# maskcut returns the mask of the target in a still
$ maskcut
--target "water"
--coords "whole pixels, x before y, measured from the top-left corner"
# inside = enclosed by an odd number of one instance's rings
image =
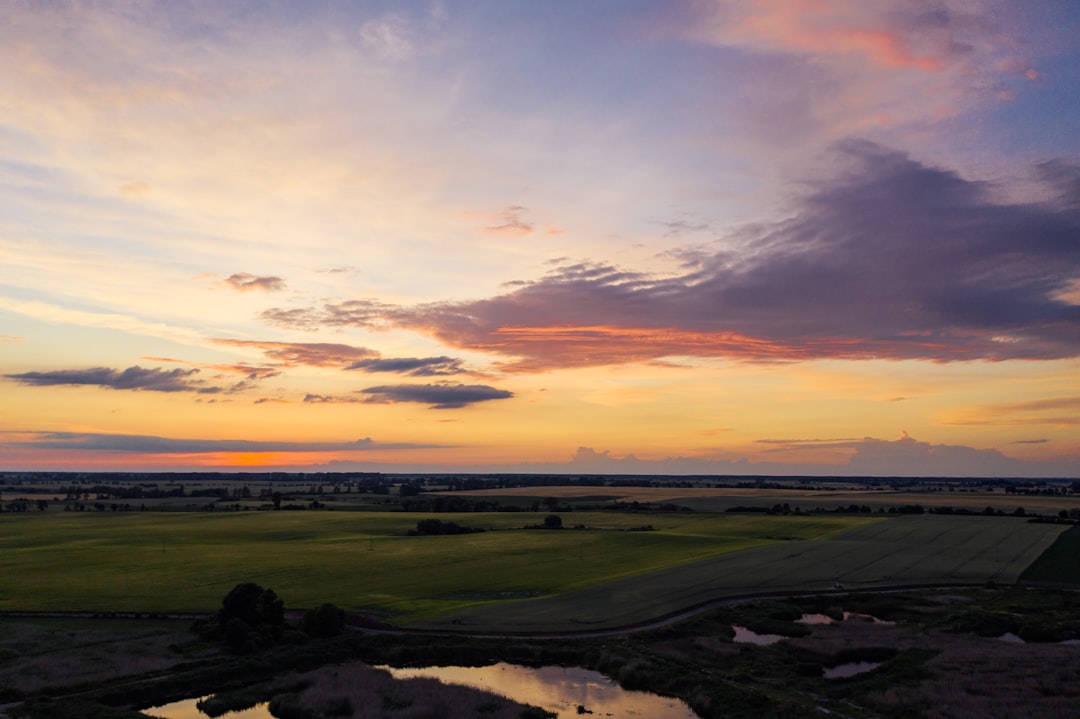
[[[207,719],[207,715],[200,711],[196,704],[207,697],[203,696],[183,700],[142,710],[145,714],[162,719]],[[245,710],[230,712],[225,715],[228,719],[274,719],[268,710],[268,703],[263,703]]]
[[[870,671],[880,666],[882,662],[851,662],[838,665],[834,667],[824,669],[823,674],[824,678],[829,679],[846,678]]]
[[[646,719],[699,719],[683,701],[646,692],[626,690],[602,674],[581,668],[549,667],[536,668],[500,663],[485,667],[443,667],[405,668],[381,667],[391,672],[395,678],[432,677],[447,683],[462,684],[508,696],[516,701],[538,706],[558,713],[560,717],[578,716],[578,707],[582,706],[596,716],[617,719],[640,717]]]
[[[578,716],[578,707],[582,706],[595,716],[616,719],[700,719],[683,701],[646,692],[625,690],[602,674],[579,668],[549,667],[533,668],[500,663],[483,667],[441,667],[407,668],[381,667],[398,679],[417,677],[432,677],[448,684],[460,684],[503,695],[516,701],[542,707],[563,717]],[[199,697],[143,710],[147,714],[164,719],[207,719],[195,706]],[[272,719],[265,703],[247,710],[226,714],[227,719]]]
[[[892,625],[894,622],[882,620],[872,615],[859,613],[855,613],[844,611],[842,620],[838,620],[828,615],[819,613],[811,614],[803,614],[801,618],[795,622],[810,625],[826,625],[836,623],[840,621],[857,620],[879,625]]]
[[[732,625],[735,635],[733,639],[734,643],[755,644],[753,645],[764,646],[774,644],[787,638],[786,636],[775,634],[759,634],[739,625]]]
[[[800,619],[796,620],[796,623],[811,625],[828,625],[836,622],[837,620],[825,614],[818,613],[810,614],[806,614],[804,613]]]

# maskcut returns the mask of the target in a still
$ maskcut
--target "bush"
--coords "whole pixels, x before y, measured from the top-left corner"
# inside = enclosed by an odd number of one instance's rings
[[[520,719],[555,719],[558,715],[538,707],[528,707],[519,714]]]
[[[308,610],[301,620],[300,629],[311,637],[320,638],[327,638],[339,635],[345,628],[346,618],[345,611],[330,603],[325,603],[314,609]]]
[[[269,702],[268,709],[269,713],[277,719],[318,719],[315,714],[306,709],[300,705],[298,696],[294,694],[285,694],[276,696]]]

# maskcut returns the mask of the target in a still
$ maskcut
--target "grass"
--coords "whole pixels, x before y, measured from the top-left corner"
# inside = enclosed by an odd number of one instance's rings
[[[1023,582],[1034,582],[1080,584],[1080,561],[1076,558],[1080,557],[1080,525],[1075,525],[1060,535],[1055,543],[1046,550],[1021,576]]]
[[[133,513],[55,513],[6,515],[0,525],[0,572],[14,580],[0,584],[0,610],[170,611],[210,612],[236,583],[250,580],[276,590],[288,607],[303,608],[330,601],[346,609],[376,611],[406,622],[509,598],[557,595],[746,549],[783,542],[778,537],[819,539],[868,522],[865,518],[824,518],[571,512],[563,515],[566,526],[583,525],[589,529],[552,531],[519,529],[526,525],[542,523],[545,513],[442,514],[442,520],[493,531],[449,537],[407,537],[423,514],[353,512]],[[627,531],[647,524],[656,531]]]
[[[666,567],[649,574],[633,576],[555,596],[470,609],[422,623],[428,627],[445,629],[483,627],[512,631],[559,631],[606,628],[641,623],[719,598],[763,594],[779,594],[832,590],[837,579],[847,589],[950,584],[1012,583],[1049,546],[1064,527],[1003,518],[922,516],[900,517],[878,522],[862,522],[847,532],[811,541],[772,542],[740,552],[715,555],[692,563]],[[775,525],[797,527],[797,520],[787,525]]]

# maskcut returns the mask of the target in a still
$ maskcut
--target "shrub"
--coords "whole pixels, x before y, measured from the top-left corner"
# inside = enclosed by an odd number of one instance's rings
[[[269,713],[278,719],[319,719],[314,714],[300,705],[298,696],[294,694],[286,694],[276,696],[269,702],[268,709]]]
[[[339,635],[345,628],[346,617],[345,611],[330,603],[324,603],[317,608],[308,610],[301,620],[300,629],[310,636],[317,638],[327,638]]]

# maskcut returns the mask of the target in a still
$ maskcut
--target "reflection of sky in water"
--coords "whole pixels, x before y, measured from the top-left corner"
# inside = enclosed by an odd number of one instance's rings
[[[681,700],[635,691],[624,690],[602,674],[579,668],[550,667],[532,668],[501,663],[485,667],[448,667],[398,668],[386,667],[396,678],[433,677],[448,683],[462,684],[495,692],[511,698],[516,701],[539,706],[564,716],[577,716],[577,708],[580,704],[597,715],[617,719],[625,717],[644,717],[650,719],[697,719],[697,715]]]
[[[576,716],[579,704],[592,712],[595,716],[616,719],[700,719],[683,701],[644,692],[624,690],[602,674],[579,668],[550,667],[534,668],[500,663],[484,667],[441,667],[405,668],[381,667],[391,672],[395,678],[432,677],[447,683],[466,685],[503,695],[516,701],[542,707],[559,713],[560,717]],[[163,719],[207,719],[196,707],[198,697],[144,710],[146,714]],[[254,708],[225,715],[229,719],[272,719],[265,703]]]
[[[882,665],[882,662],[852,662],[838,665],[830,668],[823,669],[823,677],[827,679],[846,678],[870,671]]]
[[[201,712],[195,705],[204,697],[197,697],[142,710],[144,714],[162,719],[207,719],[207,715]],[[224,715],[229,719],[273,719],[267,708],[267,704],[263,703],[246,710],[230,712]]]
[[[759,634],[739,625],[732,625],[734,632],[733,641],[737,643],[754,644],[754,645],[763,646],[774,644],[787,638],[787,637],[776,634]]]

